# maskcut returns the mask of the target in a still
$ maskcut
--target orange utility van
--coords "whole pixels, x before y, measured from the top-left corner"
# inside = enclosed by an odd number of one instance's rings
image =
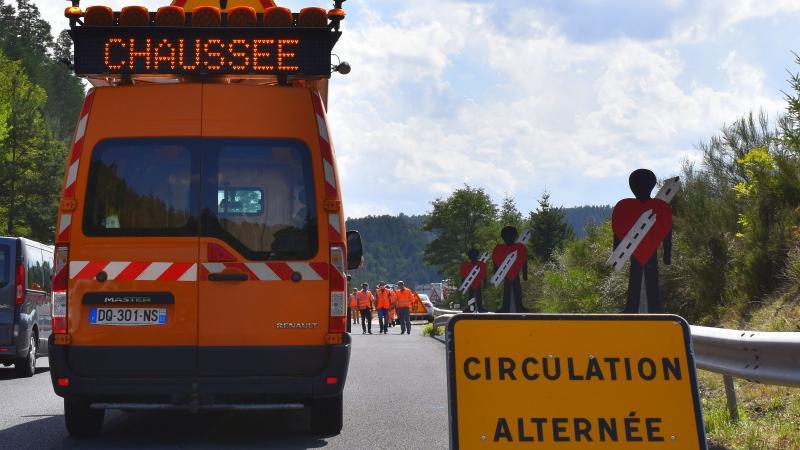
[[[112,23],[97,22],[98,11],[71,11],[76,71],[95,86],[88,94],[78,122],[64,180],[55,244],[53,327],[48,349],[54,392],[63,397],[67,430],[76,437],[99,433],[105,409],[286,410],[310,408],[312,432],[335,434],[342,428],[342,397],[350,354],[350,336],[346,333],[347,271],[361,265],[361,242],[357,232],[345,232],[340,187],[325,109],[331,50],[338,36],[338,11],[314,10],[326,26],[304,27],[297,13],[285,27],[266,27],[263,12],[255,12],[253,28],[224,27],[233,10],[218,12],[223,20],[218,27],[192,28],[191,15],[180,10],[186,21],[183,27],[158,27],[158,15],[147,11],[147,26],[127,27],[120,13],[112,13]],[[196,48],[170,52],[184,39],[200,42]],[[276,60],[274,43],[284,41],[283,60]],[[272,70],[254,68],[253,55]],[[180,59],[199,62],[181,66]],[[160,55],[170,60],[156,65]]]

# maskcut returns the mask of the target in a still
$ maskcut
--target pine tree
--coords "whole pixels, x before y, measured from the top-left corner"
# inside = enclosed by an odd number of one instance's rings
[[[500,227],[507,226],[514,226],[521,234],[524,223],[522,213],[518,210],[514,198],[506,194],[503,200],[498,217],[499,225]]]
[[[529,245],[531,252],[531,256],[537,259],[541,262],[545,262],[549,260],[555,250],[563,248],[564,244],[571,239],[573,235],[571,228],[567,225],[564,211],[560,208],[556,208],[552,207],[549,200],[550,195],[546,190],[539,201],[539,207],[535,212],[531,212],[528,220],[532,235]]]

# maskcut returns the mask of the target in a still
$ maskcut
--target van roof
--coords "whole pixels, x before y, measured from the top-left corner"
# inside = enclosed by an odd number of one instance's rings
[[[49,251],[52,252],[54,251],[54,246],[42,243],[28,239],[24,237],[0,236],[0,242],[5,241],[21,241],[27,246]]]

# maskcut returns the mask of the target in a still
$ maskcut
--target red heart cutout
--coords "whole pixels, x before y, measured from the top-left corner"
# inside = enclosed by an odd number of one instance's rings
[[[656,222],[647,233],[634,252],[633,255],[640,264],[644,265],[653,255],[672,229],[672,212],[669,204],[659,199],[651,199],[644,202],[634,198],[627,198],[618,202],[612,211],[612,228],[615,236],[620,240],[624,238],[642,214],[651,209],[656,215]]]
[[[487,272],[487,268],[485,262],[478,261],[474,263],[471,261],[466,261],[462,263],[460,269],[460,273],[462,280],[467,278],[467,277],[474,267],[477,265],[480,269],[477,276],[469,287],[472,288],[478,288],[483,281],[486,276]]]
[[[516,243],[511,245],[501,244],[496,245],[492,253],[492,260],[498,269],[507,256],[514,251],[518,251],[516,260],[507,273],[505,277],[507,280],[512,281],[517,278],[519,273],[527,259],[527,249],[525,245],[520,243]]]

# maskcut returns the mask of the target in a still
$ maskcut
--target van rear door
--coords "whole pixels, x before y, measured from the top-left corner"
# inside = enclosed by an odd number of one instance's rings
[[[328,351],[325,342],[329,316],[328,259],[327,242],[322,240],[318,211],[322,173],[321,161],[314,156],[307,143],[317,132],[314,113],[308,91],[304,89],[255,86],[205,85],[203,97],[203,184],[200,250],[198,365],[200,375],[312,376],[319,373],[327,362]]]
[[[201,84],[144,84],[97,88],[93,92],[90,108],[82,118],[76,133],[73,160],[65,181],[75,180],[65,194],[74,189],[72,220],[64,227],[63,216],[59,226],[66,229],[60,241],[69,245],[68,330],[71,340],[67,355],[70,366],[79,374],[134,376],[193,375],[196,369],[197,331],[197,280],[200,150],[202,88]]]
[[[112,138],[99,142],[91,153],[82,224],[70,244],[70,294],[68,310],[72,340],[69,355],[70,366],[78,373],[90,375],[192,375],[196,367],[198,214],[199,196],[199,140],[195,138]]]
[[[13,342],[14,304],[15,297],[14,290],[14,280],[16,260],[15,254],[16,244],[16,239],[0,238],[0,347],[10,346]]]

